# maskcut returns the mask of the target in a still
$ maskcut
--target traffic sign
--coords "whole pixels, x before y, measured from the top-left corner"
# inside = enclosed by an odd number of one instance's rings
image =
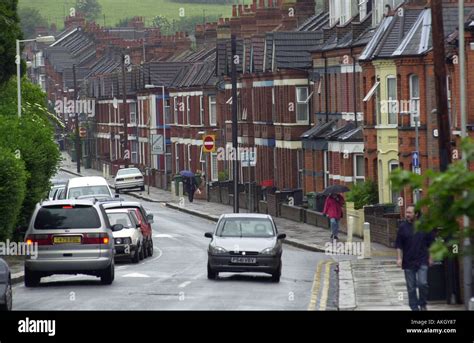
[[[419,160],[419,153],[416,151],[412,153],[412,164],[414,168],[419,168],[420,165]]]
[[[85,138],[87,134],[87,132],[86,128],[82,127],[79,130],[79,134],[80,138]]]
[[[163,135],[159,134],[153,134],[151,135],[152,149],[152,155],[163,155],[164,153],[164,142]]]
[[[215,152],[216,148],[215,141],[215,135],[205,135],[203,138],[203,151],[206,152]]]

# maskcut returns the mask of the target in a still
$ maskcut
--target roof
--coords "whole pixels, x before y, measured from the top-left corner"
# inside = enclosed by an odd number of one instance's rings
[[[336,120],[330,120],[330,121],[326,123],[320,124],[314,126],[310,129],[305,132],[300,136],[302,140],[320,139],[324,139],[327,133],[333,131],[336,124]]]

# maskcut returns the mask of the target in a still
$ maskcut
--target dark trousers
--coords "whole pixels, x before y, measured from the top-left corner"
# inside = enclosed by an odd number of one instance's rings
[[[418,270],[414,269],[404,269],[409,300],[409,304],[410,308],[414,311],[419,311],[421,306],[426,306],[428,294],[428,265],[421,265]],[[419,295],[417,297],[417,287]]]
[[[190,190],[189,192],[188,190],[188,198],[189,202],[193,202],[194,196],[195,191],[194,190]]]

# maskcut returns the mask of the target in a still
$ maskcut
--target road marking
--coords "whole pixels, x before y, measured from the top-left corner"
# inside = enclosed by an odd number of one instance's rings
[[[327,303],[329,290],[331,266],[334,262],[328,262],[327,261],[326,266],[324,281],[323,286],[322,293],[319,305],[319,310],[324,311],[326,310]]]
[[[191,281],[187,281],[185,282],[184,282],[179,285],[178,284],[178,288],[184,288],[190,284],[191,284]]]
[[[313,285],[311,293],[311,297],[310,302],[308,309],[312,311],[316,310],[316,308],[318,296],[320,285],[320,275],[322,267],[324,261],[320,261],[317,266],[314,278]]]
[[[173,238],[175,237],[169,234],[157,234],[153,236],[155,237],[153,238]]]
[[[126,277],[141,278],[149,278],[150,276],[145,274],[139,273],[130,273],[132,274],[127,274],[122,276],[122,277]]]

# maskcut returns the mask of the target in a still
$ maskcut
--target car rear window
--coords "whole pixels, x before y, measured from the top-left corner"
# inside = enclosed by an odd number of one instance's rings
[[[224,237],[252,237],[267,238],[275,236],[275,232],[271,221],[267,219],[251,218],[230,218],[222,221],[217,231],[217,236]]]
[[[82,196],[95,195],[102,195],[111,196],[111,194],[107,186],[103,185],[104,186],[90,186],[78,187],[70,188],[68,192],[68,198],[71,199],[77,198]]]
[[[112,226],[116,224],[122,224],[124,227],[129,228],[133,227],[129,213],[119,212],[115,213],[107,213],[110,223]]]
[[[65,206],[43,207],[39,210],[35,220],[34,227],[38,230],[61,229],[77,229],[100,228],[101,224],[99,216],[96,209],[91,206],[75,206],[63,205]]]
[[[119,170],[117,173],[117,175],[123,176],[124,175],[128,175],[141,173],[139,169],[133,168],[135,169],[131,169]]]

